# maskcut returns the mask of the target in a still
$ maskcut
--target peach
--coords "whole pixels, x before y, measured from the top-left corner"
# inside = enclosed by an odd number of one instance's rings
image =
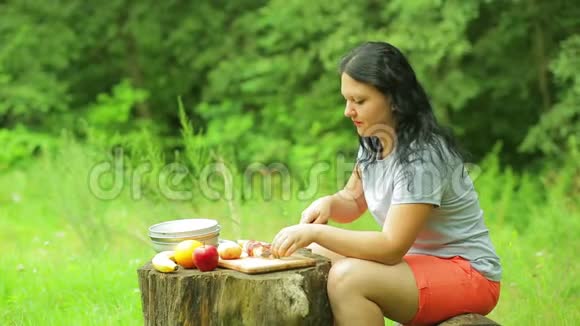
[[[218,251],[220,258],[228,260],[229,259],[239,259],[242,253],[242,249],[238,244],[231,242],[224,242],[218,245]]]

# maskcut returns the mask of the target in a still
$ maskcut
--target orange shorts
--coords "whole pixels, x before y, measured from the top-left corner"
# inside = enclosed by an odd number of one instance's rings
[[[408,325],[425,325],[434,324],[464,313],[476,313],[485,315],[492,311],[498,302],[500,290],[500,283],[487,279],[470,265],[469,261],[459,257],[445,258],[423,255],[406,255],[404,259],[413,271],[419,291],[419,306],[416,315]]]

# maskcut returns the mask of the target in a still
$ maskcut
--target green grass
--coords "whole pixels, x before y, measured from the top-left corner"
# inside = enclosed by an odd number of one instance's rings
[[[97,200],[87,189],[85,176],[92,159],[73,150],[64,157],[34,163],[24,170],[13,170],[0,175],[0,321],[1,325],[143,325],[136,269],[152,257],[153,252],[147,241],[147,227],[156,222],[179,217],[208,217],[218,219],[223,228],[222,237],[233,239],[238,237],[271,240],[279,229],[296,222],[302,209],[308,205],[307,201],[266,201],[233,202],[198,200],[193,203],[164,200],[154,196],[135,201],[130,198],[126,190],[118,199],[110,201]],[[489,317],[505,325],[575,325],[580,323],[579,280],[577,257],[580,216],[578,201],[577,170],[570,166],[561,167],[558,171],[536,176],[520,176],[508,171],[501,171],[493,159],[482,163],[482,173],[476,183],[495,245],[502,259],[504,271],[500,303]],[[348,227],[355,229],[380,229],[368,214]],[[231,206],[240,218],[242,227],[237,231],[231,217]]]

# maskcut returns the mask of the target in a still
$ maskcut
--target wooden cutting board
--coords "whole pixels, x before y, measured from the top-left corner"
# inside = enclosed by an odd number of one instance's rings
[[[305,257],[301,255],[295,254],[291,256],[275,259],[264,258],[260,257],[244,257],[232,260],[226,260],[220,259],[218,265],[221,267],[235,270],[249,274],[254,274],[270,272],[312,266],[316,264],[316,260],[311,258]]]

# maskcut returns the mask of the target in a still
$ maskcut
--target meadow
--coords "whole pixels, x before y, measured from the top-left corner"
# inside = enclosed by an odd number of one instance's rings
[[[311,202],[293,194],[290,199],[283,199],[274,192],[273,198],[264,198],[263,193],[249,200],[236,195],[231,198],[214,200],[198,196],[188,200],[172,200],[164,198],[145,185],[142,195],[137,199],[126,186],[115,199],[100,200],[89,188],[88,174],[102,155],[79,143],[69,142],[55,155],[40,157],[30,163],[3,173],[0,179],[0,325],[143,325],[136,270],[154,255],[147,238],[147,227],[154,223],[175,218],[205,217],[218,219],[222,227],[221,237],[228,239],[249,238],[270,241],[281,227],[298,222],[301,211]],[[579,266],[576,258],[580,225],[578,169],[573,162],[580,160],[578,151],[571,146],[568,163],[546,169],[540,174],[516,173],[508,168],[501,168],[496,153],[492,152],[479,164],[478,175],[473,175],[493,241],[502,259],[504,275],[500,302],[490,317],[504,325],[577,325],[580,320],[579,303]],[[373,219],[367,213],[354,223],[340,226],[353,229],[379,230]],[[315,197],[336,191],[332,182],[323,182]]]

